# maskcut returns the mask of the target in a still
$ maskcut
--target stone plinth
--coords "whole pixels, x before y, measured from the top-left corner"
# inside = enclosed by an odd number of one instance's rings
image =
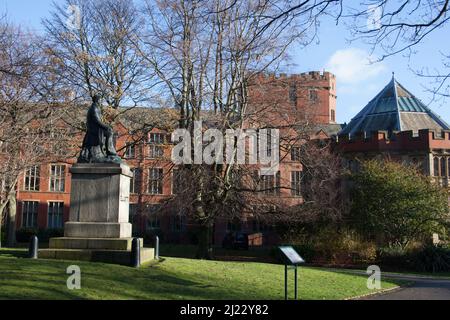
[[[65,237],[74,237],[125,238],[131,237],[131,225],[129,222],[129,198],[130,180],[132,173],[127,165],[101,164],[76,164],[71,168],[72,178],[70,212],[69,221],[65,226]]]
[[[46,259],[73,260],[97,262],[109,263],[125,265],[130,265],[131,257],[131,251],[121,250],[105,250],[99,249],[95,250],[87,249],[41,249],[39,252],[39,258]],[[154,248],[141,248],[140,255],[141,264],[154,260]]]
[[[43,249],[39,251],[40,258],[96,261],[112,263],[129,264],[131,259],[132,226],[129,222],[129,198],[130,180],[133,175],[128,166],[124,164],[76,164],[69,170],[72,174],[71,187],[71,197],[69,221],[65,223],[64,237],[49,239],[49,249]],[[141,263],[154,259],[154,250],[150,248],[141,248]]]
[[[131,237],[132,228],[130,223],[112,223],[90,222],[67,222],[65,225],[64,235],[67,237],[74,237],[78,238],[82,237],[95,238],[126,238]]]
[[[59,249],[89,249],[93,250],[97,249],[116,250],[125,250],[130,251],[132,247],[132,238],[118,238],[114,239],[94,238],[73,238],[64,237],[60,238],[54,238],[50,239],[49,246],[50,248]],[[143,247],[143,242],[141,238],[141,247]]]

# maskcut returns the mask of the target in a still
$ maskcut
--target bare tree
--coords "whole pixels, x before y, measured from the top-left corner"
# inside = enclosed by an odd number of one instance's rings
[[[314,139],[307,142],[302,145],[301,159],[303,167],[302,195],[305,201],[302,205],[294,209],[302,214],[296,217],[304,222],[315,222],[324,221],[334,223],[342,221],[345,210],[345,199],[343,196],[341,182],[344,173],[341,158],[333,150],[331,144],[334,143],[330,140],[318,140]]]
[[[264,109],[253,109],[249,107],[249,89],[256,77],[270,68],[274,70],[286,57],[286,49],[297,40],[306,45],[314,36],[318,17],[326,8],[326,2],[321,6],[316,3],[303,5],[301,14],[291,15],[282,13],[289,5],[289,1],[282,1],[276,4],[271,1],[194,1],[171,0],[167,1],[147,1],[143,13],[148,23],[147,33],[139,40],[139,49],[143,57],[163,83],[160,87],[162,93],[168,93],[179,111],[179,128],[187,129],[194,138],[195,122],[203,120],[206,128],[213,127],[224,133],[229,129],[243,129],[257,123],[263,129],[264,123],[261,119]],[[235,213],[241,212],[246,202],[246,191],[255,191],[255,185],[245,179],[254,169],[229,163],[223,164],[216,162],[209,165],[199,165],[185,164],[180,169],[187,176],[184,180],[192,182],[178,196],[184,207],[197,224],[199,229],[198,258],[207,258],[211,257],[211,230],[215,220],[220,217],[229,217]],[[295,124],[273,124],[269,127],[289,127]]]
[[[381,49],[381,61],[393,55],[400,54],[410,57],[416,53],[427,38],[439,30],[448,29],[450,25],[450,0],[418,0],[414,1],[408,0],[401,1],[383,0],[362,1],[357,7],[350,5],[343,17],[352,19],[351,28],[356,39],[362,39],[372,45],[373,49]],[[440,52],[442,61],[441,67],[437,70],[430,70],[426,65],[412,69],[416,74],[431,80],[431,86],[428,90],[438,97],[450,97],[450,54],[444,40],[442,46],[433,48],[436,52]]]
[[[449,0],[405,0],[401,1],[389,0],[377,0],[355,1],[336,0],[322,1],[317,0],[307,1],[289,2],[285,7],[279,6],[283,9],[275,15],[271,15],[266,26],[271,24],[280,19],[303,14],[312,7],[318,10],[329,8],[328,13],[333,16],[337,23],[350,21],[349,27],[353,34],[355,40],[362,39],[372,45],[372,50],[381,49],[381,56],[378,60],[383,60],[393,55],[400,54],[410,57],[417,52],[421,44],[432,34],[449,26],[450,14],[449,16],[450,4]],[[450,54],[443,40],[441,48],[432,48],[441,54],[442,68],[431,70],[426,66],[414,68],[412,71],[419,76],[429,79],[431,87],[426,89],[436,97],[448,98],[450,94]]]
[[[58,155],[65,156],[66,134],[64,127],[58,128],[57,124],[59,120],[56,104],[52,100],[53,94],[46,90],[51,88],[47,60],[37,45],[37,40],[32,34],[26,33],[15,27],[2,22],[0,26],[1,44],[0,64],[2,68],[0,75],[0,175],[1,192],[0,197],[0,217],[2,217],[6,207],[8,207],[8,243],[11,247],[15,242],[16,208],[16,196],[18,181],[26,169],[32,166],[38,165],[51,159],[56,159]]]
[[[66,0],[63,5],[55,4],[51,17],[43,22],[46,31],[45,40],[46,51],[52,57],[54,64],[54,73],[61,86],[72,91],[75,97],[92,98],[96,92],[102,93],[109,107],[117,108],[125,103],[136,105],[149,97],[149,81],[151,74],[143,72],[142,57],[138,55],[132,43],[139,33],[143,23],[132,1],[128,0]]]
[[[123,0],[67,0],[62,4],[55,4],[51,17],[43,21],[45,29],[44,50],[51,60],[52,73],[54,78],[52,84],[58,86],[58,91],[64,92],[66,100],[70,100],[65,109],[67,124],[75,130],[84,130],[84,119],[79,119],[80,106],[87,106],[94,93],[101,93],[106,103],[103,113],[106,121],[113,125],[123,122],[129,123],[127,135],[132,138],[128,145],[140,144],[148,138],[148,133],[157,126],[163,128],[168,125],[167,110],[162,110],[162,117],[153,116],[149,117],[140,112],[138,106],[148,106],[166,109],[166,103],[153,94],[152,88],[157,84],[152,73],[145,66],[145,60],[135,46],[144,24],[142,17],[136,8],[133,1]],[[124,146],[119,152],[126,151]],[[148,112],[155,116],[155,112]]]
[[[344,16],[354,18],[354,34],[370,40],[373,45],[381,46],[385,53],[380,59],[409,50],[423,41],[433,31],[446,26],[450,19],[448,13],[450,9],[448,0],[427,0],[411,1],[407,0],[399,2],[387,0],[377,0],[360,3],[358,7],[348,9],[349,13]]]

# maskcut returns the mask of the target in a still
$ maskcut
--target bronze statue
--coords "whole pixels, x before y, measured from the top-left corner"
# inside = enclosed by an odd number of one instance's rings
[[[93,102],[87,113],[87,120],[86,125],[87,131],[83,141],[81,153],[78,159],[78,163],[121,163],[122,161],[115,150],[114,141],[114,133],[113,128],[102,122],[102,112],[100,102],[101,97],[98,94],[93,97]]]

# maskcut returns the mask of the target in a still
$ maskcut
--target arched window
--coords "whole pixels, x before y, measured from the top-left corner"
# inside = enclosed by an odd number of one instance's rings
[[[443,177],[447,176],[446,169],[446,158],[442,157],[440,163],[441,161],[441,172],[440,172],[442,177]]]
[[[447,160],[447,176],[449,176],[450,178],[450,157],[448,157]]]
[[[335,114],[335,110],[333,109],[331,109],[331,122],[335,122],[336,120]]]
[[[439,174],[440,164],[439,157],[434,157],[434,176],[439,176]]]

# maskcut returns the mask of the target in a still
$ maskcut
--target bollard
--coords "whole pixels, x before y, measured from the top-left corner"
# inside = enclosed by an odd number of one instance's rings
[[[288,300],[288,267],[286,263],[285,266],[285,300]]]
[[[131,266],[136,267],[136,268],[140,267],[140,239],[138,238],[133,238],[132,242],[131,261]]]
[[[29,258],[33,259],[37,259],[38,257],[38,240],[37,236],[32,236],[30,241],[29,250]]]
[[[159,260],[159,238],[157,235],[155,238],[155,259],[158,260]]]

